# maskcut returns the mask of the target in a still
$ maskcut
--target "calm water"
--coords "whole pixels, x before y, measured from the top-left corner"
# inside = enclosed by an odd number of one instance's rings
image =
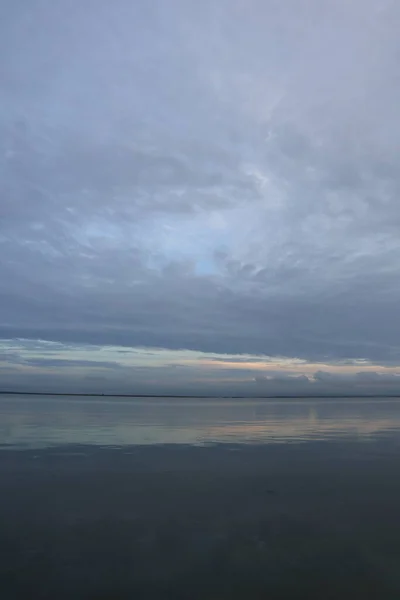
[[[265,444],[331,440],[336,441],[368,441],[384,439],[400,440],[400,399],[319,399],[281,400],[174,399],[146,398],[142,399],[19,396],[0,396],[0,445],[4,448],[37,448],[65,444],[92,444],[108,446],[140,445],[174,443],[178,444],[251,443]]]
[[[303,400],[139,399],[17,396],[1,396],[0,401],[0,599],[19,600],[23,598],[95,600],[235,599],[336,600],[398,600],[400,596],[400,399],[313,399]]]

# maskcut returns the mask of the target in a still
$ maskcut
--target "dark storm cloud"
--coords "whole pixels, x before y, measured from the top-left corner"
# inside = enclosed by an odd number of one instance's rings
[[[399,364],[400,228],[400,136],[398,71],[400,8],[397,3],[371,0],[353,2],[305,0],[278,3],[274,1],[134,2],[45,2],[34,0],[28,3],[3,3],[0,25],[0,57],[1,108],[0,117],[0,336],[51,340],[64,344],[87,344],[197,349],[210,352],[277,355],[323,361],[364,358],[383,364]]]

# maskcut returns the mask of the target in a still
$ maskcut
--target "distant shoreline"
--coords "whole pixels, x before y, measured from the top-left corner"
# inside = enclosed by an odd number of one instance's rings
[[[353,394],[349,395],[335,394],[312,394],[290,395],[254,396],[238,396],[226,395],[222,396],[214,395],[180,395],[172,394],[168,395],[146,394],[131,394],[109,393],[72,393],[50,392],[33,392],[11,391],[0,391],[0,395],[58,396],[69,397],[99,397],[110,398],[114,397],[123,398],[178,398],[182,399],[189,398],[214,399],[212,398],[225,399],[312,399],[359,398],[400,398],[400,394]]]

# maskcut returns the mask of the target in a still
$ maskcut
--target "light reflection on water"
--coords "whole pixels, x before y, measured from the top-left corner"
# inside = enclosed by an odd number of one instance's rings
[[[0,397],[0,446],[8,448],[35,448],[68,444],[91,444],[113,446],[177,443],[187,444],[230,443],[284,443],[328,440],[333,441],[353,440],[366,441],[387,438],[400,438],[400,399],[307,399],[289,400],[243,399],[239,400],[219,399],[166,399],[154,398],[130,399],[91,397],[46,397],[14,395]]]

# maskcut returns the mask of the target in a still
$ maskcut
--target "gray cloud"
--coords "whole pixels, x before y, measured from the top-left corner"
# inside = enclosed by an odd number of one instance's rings
[[[121,1],[77,4],[73,9],[65,0],[50,3],[34,0],[28,4],[4,4],[0,28],[0,76],[2,109],[0,115],[0,337],[50,339],[62,345],[87,344],[195,349],[215,353],[243,353],[297,357],[312,361],[343,361],[364,358],[380,364],[400,364],[399,348],[400,182],[400,140],[398,60],[400,7],[395,2],[372,0],[350,2],[306,0],[278,3],[272,0],[183,2],[153,3]]]
[[[59,367],[72,368],[77,367],[81,368],[88,367],[102,369],[106,368],[116,369],[121,366],[116,362],[98,361],[84,360],[62,359],[31,358],[23,360],[23,364],[31,366],[44,367]]]
[[[0,351],[0,363],[7,367],[15,365],[44,368],[48,367],[55,368],[67,368],[72,369],[75,367],[83,368],[87,367],[99,369],[117,369],[122,366],[116,361],[107,361],[84,359],[75,359],[71,357],[65,358],[57,358],[52,355],[56,353],[56,350],[46,352],[45,356],[40,356],[36,357],[31,354],[32,350],[29,346],[24,344],[23,352],[19,351]],[[59,348],[58,352],[68,356],[68,346]],[[43,352],[43,346],[38,346],[36,350]],[[97,352],[95,347],[92,352]]]
[[[197,352],[157,350],[149,353],[141,352],[139,362],[137,356],[138,351],[123,351],[118,347],[96,347],[73,345],[63,347],[59,344],[40,341],[33,343],[29,340],[6,341],[0,355],[2,389],[14,389],[18,391],[49,391],[148,394],[231,395],[257,396],[292,395],[400,395],[400,370],[392,367],[374,371],[371,365],[366,364],[358,361],[346,361],[346,365],[324,366],[330,369],[313,371],[310,364],[304,361],[268,357],[224,356],[217,357]]]
[[[301,394],[324,395],[328,394],[347,395],[395,395],[400,395],[400,373],[380,373],[371,371],[365,372],[359,372],[352,374],[343,374],[319,371],[308,377],[303,375],[297,376],[286,375],[282,374],[278,376],[259,376],[254,379],[260,392],[268,395],[275,394]]]

